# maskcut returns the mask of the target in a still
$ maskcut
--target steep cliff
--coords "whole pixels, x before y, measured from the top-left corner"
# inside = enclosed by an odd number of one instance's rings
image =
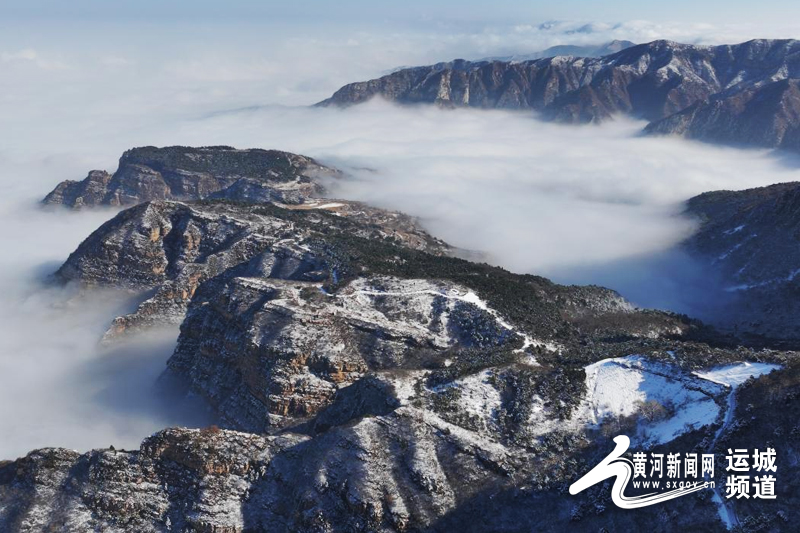
[[[115,206],[128,206],[147,201],[164,200],[196,200],[208,198],[217,198],[243,202],[258,203],[273,201],[295,204],[319,193],[321,188],[314,178],[336,172],[319,164],[310,158],[285,152],[258,149],[240,150],[224,146],[194,148],[175,146],[163,148],[149,147],[136,148],[126,151],[120,159],[118,169],[111,175],[104,171],[94,170],[83,181],[64,181],[43,199],[43,203],[64,205],[74,208],[102,205]]]

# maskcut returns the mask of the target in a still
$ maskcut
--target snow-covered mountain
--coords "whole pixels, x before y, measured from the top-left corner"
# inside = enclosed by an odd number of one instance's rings
[[[708,46],[688,45],[663,40],[633,46],[600,58],[560,56],[522,61],[504,61],[494,60],[475,62],[460,60],[428,66],[405,69],[378,79],[346,85],[318,105],[346,106],[360,103],[377,96],[401,103],[431,103],[446,106],[532,110],[549,119],[573,123],[604,121],[616,114],[628,114],[652,122],[645,130],[650,133],[677,134],[712,141],[800,150],[800,116],[796,81],[800,76],[800,42],[793,40],[770,40],[758,39],[735,45]]]
[[[556,45],[537,52],[504,56],[497,56],[482,58],[477,61],[490,61],[519,62],[558,56],[595,57],[601,57],[612,54],[636,45],[635,43],[625,40],[613,40],[608,42],[597,45]]]

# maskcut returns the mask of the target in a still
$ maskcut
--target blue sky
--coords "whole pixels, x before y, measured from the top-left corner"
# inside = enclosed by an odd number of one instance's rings
[[[23,0],[2,0],[0,10],[5,19],[63,19],[71,18],[104,20],[195,20],[216,21],[225,20],[290,21],[295,24],[324,22],[342,24],[358,24],[413,23],[436,21],[449,21],[494,23],[512,21],[538,22],[553,19],[612,20],[630,20],[635,19],[704,22],[716,24],[753,22],[763,23],[772,22],[779,23],[800,14],[800,3],[786,0],[763,1],[756,4],[742,0],[673,0],[669,2],[648,2],[625,0],[564,0],[554,1],[496,0],[492,2],[467,0],[381,2],[358,0],[306,0],[291,2],[244,0],[225,1],[195,0],[164,1],[150,0]]]

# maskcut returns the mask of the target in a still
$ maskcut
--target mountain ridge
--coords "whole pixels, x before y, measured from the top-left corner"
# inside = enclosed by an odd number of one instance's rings
[[[723,316],[718,317],[714,323],[757,341],[759,337],[770,338],[779,345],[792,345],[800,335],[798,296],[800,292],[800,256],[797,251],[800,238],[800,182],[791,182],[739,191],[712,191],[697,196],[686,202],[686,212],[700,220],[699,230],[685,242],[684,246],[693,256],[718,273],[724,283],[729,300]]]
[[[538,59],[557,56],[564,56],[568,55],[582,57],[600,57],[612,54],[635,45],[635,43],[631,41],[615,39],[610,41],[596,45],[557,45],[549,47],[543,50],[527,54],[517,54],[506,56],[494,56],[482,58],[475,61],[522,61]]]
[[[800,42],[792,39],[755,39],[734,45],[700,46],[662,40],[636,45],[600,58],[581,58],[562,56],[517,62],[490,61],[472,62],[461,60],[402,70],[377,79],[345,85],[329,98],[315,105],[344,107],[360,103],[377,96],[402,104],[434,104],[446,107],[468,107],[535,111],[545,119],[571,123],[601,122],[621,113],[650,122],[644,132],[652,134],[673,134],[710,141],[800,150],[800,119],[796,79],[800,78]],[[768,85],[788,80],[788,91],[779,97],[767,98]],[[761,125],[761,115],[767,115],[767,125]],[[749,106],[746,113],[740,109],[746,101]]]

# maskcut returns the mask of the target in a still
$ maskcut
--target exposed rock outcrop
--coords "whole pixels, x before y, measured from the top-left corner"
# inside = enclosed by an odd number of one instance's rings
[[[280,151],[256,149],[240,150],[224,146],[194,148],[174,146],[164,148],[148,147],[136,148],[126,151],[120,159],[118,169],[111,175],[104,171],[94,170],[83,181],[64,181],[43,199],[43,203],[64,205],[74,208],[102,205],[113,206],[128,206],[147,201],[164,200],[195,200],[214,198],[251,203],[278,202],[296,204],[320,193],[322,189],[316,178],[337,173],[307,157]]]
[[[157,325],[180,324],[189,301],[200,284],[268,250],[283,257],[273,275],[291,280],[303,275],[303,252],[297,245],[305,239],[334,231],[392,243],[437,254],[448,253],[449,247],[421,230],[410,216],[369,207],[359,203],[310,201],[300,206],[245,206],[222,201],[188,204],[167,201],[144,203],[124,211],[103,225],[85,240],[55,274],[59,279],[78,283],[84,286],[122,288],[134,291],[154,291],[139,307],[135,313],[115,319],[107,338]],[[302,271],[293,272],[291,264]]]
[[[83,181],[75,181],[69,180],[62,182],[44,198],[43,203],[48,204],[58,204],[78,208],[85,206],[103,205],[106,201],[109,183],[112,179],[112,175],[105,171],[99,170],[94,170],[89,172],[88,176]]]
[[[271,255],[257,259],[259,272],[243,272],[220,289],[205,285],[193,301],[175,353],[168,363],[171,371],[189,381],[191,388],[209,400],[230,426],[255,431],[266,431],[272,426],[280,427],[313,415],[330,404],[338,388],[350,384],[370,370],[440,368],[448,357],[456,358],[460,349],[481,349],[487,352],[510,352],[523,346],[524,339],[473,302],[467,289],[450,283],[385,278],[357,279],[333,294],[326,292],[321,283],[269,279],[276,262],[284,259]]]
[[[204,431],[174,429],[163,431],[144,441],[139,451],[96,450],[84,455],[61,449],[45,449],[36,451],[23,458],[0,469],[0,529],[7,531],[88,531],[101,530],[124,531],[244,531],[246,524],[241,508],[254,482],[261,477],[272,459],[282,450],[294,447],[305,439],[300,436],[267,437],[212,429]]]

